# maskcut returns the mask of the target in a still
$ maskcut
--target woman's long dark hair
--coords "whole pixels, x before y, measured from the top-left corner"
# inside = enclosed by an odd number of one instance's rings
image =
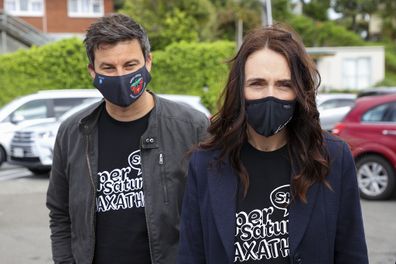
[[[227,160],[239,175],[245,196],[249,186],[249,176],[240,159],[240,151],[247,138],[247,120],[245,112],[244,84],[245,80],[245,65],[248,57],[253,53],[266,47],[284,56],[290,68],[292,84],[297,96],[297,103],[293,118],[287,126],[288,145],[293,174],[291,189],[293,197],[306,202],[306,195],[309,187],[316,182],[328,183],[325,178],[329,169],[329,158],[324,146],[322,131],[319,121],[319,113],[316,106],[315,98],[320,82],[320,76],[313,61],[306,52],[303,44],[299,37],[292,29],[279,24],[269,27],[256,29],[247,34],[241,47],[235,57],[230,61],[231,67],[227,83],[219,100],[219,111],[211,118],[211,124],[208,129],[210,136],[207,140],[199,145],[202,149],[220,149],[219,163]]]

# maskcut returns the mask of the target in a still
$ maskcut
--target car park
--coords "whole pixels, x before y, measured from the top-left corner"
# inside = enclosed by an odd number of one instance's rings
[[[15,132],[14,136],[11,143],[10,160],[11,164],[22,166],[37,174],[44,174],[49,172],[51,168],[53,155],[53,149],[57,132],[61,123],[69,117],[87,107],[92,103],[100,99],[95,99],[95,100],[75,107],[64,113],[60,118],[55,121],[48,121],[26,127]],[[200,102],[200,96],[179,95],[161,94],[159,96],[188,106],[194,108],[203,113],[209,118],[210,113]]]
[[[358,98],[365,96],[382,95],[391,94],[396,93],[396,87],[377,87],[373,88],[369,88],[359,91],[357,95]]]
[[[71,90],[53,90],[41,91],[28,95],[20,97],[3,106],[0,110],[0,165],[6,160],[10,150],[10,143],[14,132],[31,125],[49,121],[53,122],[60,116],[72,107],[80,104],[90,98],[100,98],[101,94],[95,89],[75,89]]]
[[[342,121],[336,125],[332,132],[340,137],[350,145],[356,163],[357,173],[357,178],[361,197],[373,200],[378,200],[387,199],[393,196],[396,190],[396,94],[386,94],[388,95],[366,96],[357,99],[355,105]]]
[[[338,122],[347,114],[354,104],[356,96],[355,94],[339,93],[331,93],[327,94],[317,94],[316,101],[317,105],[320,116],[319,116],[322,129],[325,130],[330,131],[335,125]]]

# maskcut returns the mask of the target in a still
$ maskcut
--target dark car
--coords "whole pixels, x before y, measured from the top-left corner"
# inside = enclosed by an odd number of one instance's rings
[[[359,92],[357,95],[358,98],[365,96],[382,95],[391,94],[396,93],[396,87],[377,87],[375,88],[371,88],[365,89]]]
[[[361,197],[373,200],[389,199],[396,190],[396,94],[390,94],[386,95],[370,96],[360,98],[356,100],[355,105],[342,121],[331,131],[346,141],[350,146],[356,162],[357,172],[357,176]]]

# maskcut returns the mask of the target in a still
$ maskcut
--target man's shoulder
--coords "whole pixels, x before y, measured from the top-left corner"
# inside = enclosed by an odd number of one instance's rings
[[[103,99],[102,101],[96,102],[84,108],[73,114],[63,121],[59,129],[61,131],[78,129],[79,126],[82,121],[89,116],[97,109],[103,104]]]

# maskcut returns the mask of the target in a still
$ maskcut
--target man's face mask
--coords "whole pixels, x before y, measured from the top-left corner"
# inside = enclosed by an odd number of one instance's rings
[[[112,103],[119,106],[124,107],[130,106],[132,104],[142,95],[151,79],[151,75],[150,74],[145,66],[136,71],[125,75],[119,76],[107,76],[96,73],[95,78],[93,84],[101,93],[104,97],[106,99]]]
[[[289,101],[287,100],[281,100],[274,97],[265,97],[265,98],[254,100],[246,100],[246,111],[248,124],[259,134],[268,137],[273,135],[277,133],[283,129],[288,123],[292,119],[295,107],[296,100]]]

